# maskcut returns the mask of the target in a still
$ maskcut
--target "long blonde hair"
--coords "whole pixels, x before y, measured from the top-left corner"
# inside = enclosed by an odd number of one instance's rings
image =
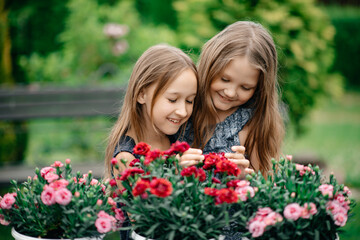
[[[197,103],[194,107],[194,117],[193,117],[195,133],[194,138],[194,147],[204,147],[214,133],[216,125],[217,112],[211,98],[210,87],[213,80],[224,71],[225,67],[236,57],[241,57],[246,56],[251,64],[256,68],[260,70],[260,74],[257,88],[253,96],[248,102],[253,109],[253,115],[247,124],[249,131],[248,136],[244,144],[246,152],[249,156],[256,150],[259,158],[259,166],[262,173],[266,174],[271,165],[271,158],[277,158],[280,154],[284,131],[283,121],[280,114],[279,105],[277,74],[277,54],[274,42],[269,32],[261,25],[253,22],[245,21],[239,21],[230,25],[207,42],[203,47],[198,65],[199,79],[199,88],[198,93],[199,97],[202,101]]]
[[[156,88],[151,103],[151,112],[157,98],[160,94],[164,92],[170,83],[180,74],[185,70],[190,69],[194,72],[197,78],[197,72],[196,67],[191,59],[182,51],[178,48],[163,44],[159,44],[151,47],[143,53],[141,57],[137,61],[130,77],[126,93],[123,102],[122,108],[115,125],[114,125],[108,138],[108,143],[105,154],[105,168],[107,177],[110,177],[111,171],[111,161],[115,149],[119,142],[120,137],[125,135],[130,128],[134,131],[136,142],[142,141],[144,134],[144,130],[141,125],[141,124],[145,118],[141,105],[137,101],[138,98],[142,91],[151,85],[156,83]]]

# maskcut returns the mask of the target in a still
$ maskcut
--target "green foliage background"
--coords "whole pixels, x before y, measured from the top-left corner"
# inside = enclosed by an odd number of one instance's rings
[[[357,55],[350,55],[348,49],[346,57],[334,52],[335,43],[344,42],[346,33],[337,33],[331,22],[343,30],[351,22],[353,27],[347,33],[352,32],[359,18],[357,12],[339,24],[336,19],[343,14],[326,14],[329,8],[320,7],[314,0],[254,0],[250,1],[238,0],[171,0],[167,1],[155,0],[63,0],[35,1],[25,0],[18,2],[6,0],[1,12],[1,18],[7,20],[0,28],[3,33],[8,25],[9,36],[2,34],[0,40],[6,47],[6,39],[11,39],[11,55],[3,61],[12,67],[12,81],[0,79],[0,84],[4,86],[19,84],[41,86],[64,86],[69,87],[94,86],[121,86],[126,84],[133,65],[142,52],[153,44],[164,42],[180,47],[197,60],[202,45],[216,33],[235,21],[242,20],[252,20],[260,23],[270,30],[278,47],[280,67],[279,72],[283,100],[288,106],[289,118],[297,133],[301,133],[306,119],[319,98],[326,96],[337,97],[342,94],[345,79],[354,79],[347,81],[355,84],[358,80],[353,71],[349,74],[346,69],[356,69],[342,59],[352,56],[354,60]],[[29,146],[27,158],[34,164],[39,157],[43,159],[52,156],[60,157],[66,146],[86,146],[80,151],[84,159],[88,157],[101,158],[101,154],[93,155],[99,149],[103,149],[108,127],[112,125],[108,119],[85,121],[79,118],[74,126],[81,126],[82,130],[67,130],[68,120],[51,120],[26,123],[21,122],[22,130],[15,130],[14,122],[0,122],[0,141],[2,146],[1,161],[23,157],[13,153],[22,152]],[[105,36],[103,29],[106,23],[126,24],[129,28],[129,33],[120,39],[127,42],[129,47],[123,55],[115,56],[112,52],[113,40]],[[90,139],[86,132],[94,125],[99,126],[102,133]],[[29,127],[32,141],[27,145],[27,127]],[[50,146],[53,141],[62,141],[63,150],[56,144]],[[95,150],[90,150],[93,142],[99,142]],[[336,45],[343,52],[344,43]],[[346,41],[353,45],[355,50],[356,41]],[[1,67],[0,72],[4,73],[7,68]],[[341,71],[345,77],[335,71]]]

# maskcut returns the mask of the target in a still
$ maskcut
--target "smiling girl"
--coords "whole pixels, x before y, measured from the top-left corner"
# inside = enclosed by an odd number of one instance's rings
[[[156,45],[148,49],[138,60],[135,65],[129,81],[121,112],[110,134],[108,145],[106,151],[106,167],[108,177],[112,174],[117,175],[116,169],[112,169],[111,159],[115,157],[118,160],[120,172],[128,168],[119,160],[124,159],[128,162],[139,157],[133,154],[133,149],[136,144],[140,142],[145,142],[151,145],[152,150],[157,149],[162,151],[170,148],[172,141],[168,136],[176,133],[190,117],[192,113],[198,87],[197,73],[195,65],[189,57],[179,49],[168,45]]]
[[[199,104],[195,105],[192,120],[193,126],[187,128],[187,132],[182,140],[193,143],[193,147],[202,149],[205,154],[212,152],[223,152],[228,153],[236,147],[240,153],[240,145],[244,145],[246,156],[250,161],[250,167],[256,171],[261,171],[265,176],[271,166],[271,159],[279,157],[284,133],[283,121],[280,114],[279,105],[277,73],[277,54],[274,42],[270,34],[262,25],[248,21],[239,21],[230,25],[216,35],[205,44],[202,50],[198,66],[199,78]],[[201,155],[197,156],[192,152],[183,155],[182,159],[193,164],[202,159]]]
[[[138,60],[135,65],[129,81],[122,108],[117,121],[113,127],[108,140],[108,144],[105,157],[106,173],[106,177],[116,176],[127,168],[131,160],[141,157],[133,153],[134,146],[140,142],[145,142],[151,145],[152,150],[157,149],[162,151],[170,148],[172,141],[168,136],[176,133],[187,121],[192,113],[198,87],[198,81],[196,67],[190,58],[183,52],[180,49],[166,45],[156,45],[148,49]],[[120,231],[121,239],[130,239],[130,230]],[[111,161],[114,157],[118,162],[118,169],[112,167]],[[131,226],[128,216],[126,214],[126,220],[123,224],[123,227]],[[120,159],[127,160],[126,166],[121,162]],[[122,188],[121,184],[117,185]]]

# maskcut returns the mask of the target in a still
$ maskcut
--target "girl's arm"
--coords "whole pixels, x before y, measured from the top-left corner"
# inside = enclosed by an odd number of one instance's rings
[[[136,158],[130,153],[128,152],[119,152],[121,153],[117,154],[115,158],[117,159],[119,168],[117,170],[114,166],[113,169],[113,173],[114,175],[119,189],[122,190],[123,188],[122,184],[121,184],[120,180],[117,180],[116,177],[122,172],[128,168],[129,168],[129,165],[132,160]],[[121,160],[122,159],[123,159],[127,160],[126,165],[123,164]]]

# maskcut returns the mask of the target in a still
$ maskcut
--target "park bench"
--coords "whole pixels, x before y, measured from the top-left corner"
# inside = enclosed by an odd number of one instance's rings
[[[31,88],[0,89],[0,121],[21,121],[33,119],[66,117],[69,118],[97,116],[116,116],[120,108],[120,101],[124,95],[125,89],[120,87],[114,88],[83,88],[79,89],[61,88],[42,89],[30,87]],[[15,166],[6,166],[0,167],[0,185],[8,185],[10,179],[15,179],[19,181],[24,181],[29,176],[34,176],[34,168],[21,165]],[[104,168],[102,162],[95,162],[84,165],[73,165],[74,171],[78,171],[85,173],[92,170],[95,177],[102,177]]]

